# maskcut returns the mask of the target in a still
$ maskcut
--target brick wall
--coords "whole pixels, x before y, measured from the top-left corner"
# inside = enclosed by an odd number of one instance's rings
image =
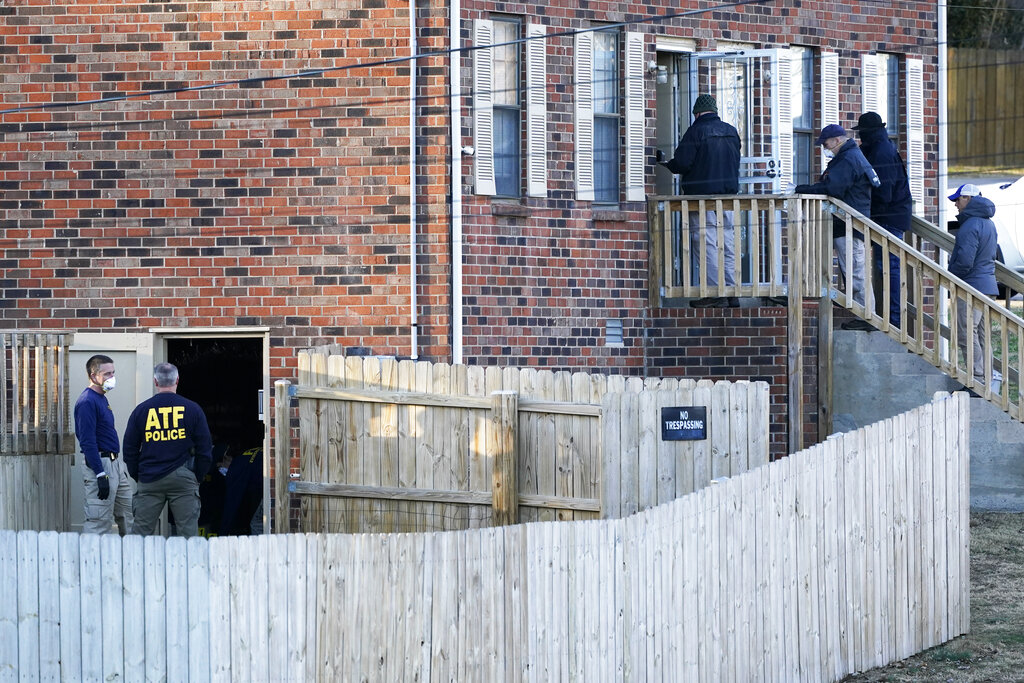
[[[165,3],[25,0],[0,6],[0,109],[111,99],[95,105],[38,109],[0,115],[0,323],[2,327],[135,331],[155,327],[254,325],[271,327],[271,379],[294,377],[295,349],[332,342],[401,357],[411,354],[410,198],[416,198],[418,356],[429,360],[451,359],[450,187],[447,6],[418,6],[417,60],[416,195],[410,193],[409,61],[409,4],[395,0],[291,2],[280,0]],[[784,366],[759,346],[783,347],[778,314],[759,309],[723,312],[721,321],[687,310],[651,309],[647,301],[646,207],[640,201],[603,208],[575,200],[572,36],[548,39],[549,196],[500,202],[472,194],[472,157],[462,156],[465,308],[464,360],[468,363],[602,369],[630,374],[692,372],[702,376],[779,378]],[[859,112],[859,54],[866,50],[907,51],[925,57],[925,116],[935,120],[935,11],[933,3],[845,3],[802,1],[749,6],[632,27],[649,34],[647,51],[654,57],[654,34],[693,39],[702,50],[726,40],[764,47],[797,43],[840,52],[842,119],[851,123]],[[500,13],[542,21],[554,32],[693,9],[695,4],[605,2],[540,6],[468,0],[464,4],[463,42],[469,45],[471,20]],[[464,102],[460,145],[472,145],[472,56],[461,56]],[[250,78],[227,87],[116,100],[141,91],[205,85]],[[607,322],[621,320],[623,344],[606,344]],[[926,163],[934,170],[938,140],[932,128],[926,136]],[[653,136],[655,102],[651,88],[646,131]],[[715,355],[693,340],[714,340]]]
[[[642,371],[644,348],[641,337],[645,318],[660,319],[681,314],[649,308],[646,291],[646,205],[623,200],[611,208],[575,201],[573,74],[573,36],[558,34],[623,19],[691,10],[696,5],[672,6],[619,2],[598,3],[582,7],[551,3],[540,14],[521,4],[483,0],[463,1],[468,26],[475,19],[510,16],[546,24],[551,35],[547,40],[549,155],[548,198],[491,198],[472,194],[473,158],[463,158],[465,202],[465,279],[467,287],[465,321],[465,357],[467,362],[602,368],[628,373]],[[645,60],[655,57],[655,35],[694,39],[699,50],[713,50],[729,41],[749,43],[756,47],[805,45],[840,54],[840,121],[852,127],[861,111],[860,54],[870,51],[905,52],[925,59],[925,121],[936,119],[935,7],[926,2],[889,5],[803,1],[752,5],[622,28],[649,34]],[[930,126],[925,141],[926,193],[934,220],[937,136]],[[607,347],[604,332],[609,320],[622,321],[624,346]],[[464,145],[473,145],[472,97],[468,95],[463,119]],[[651,78],[647,111],[648,139],[653,139],[655,104]],[[464,58],[464,73],[470,73],[473,56]],[[654,186],[653,168],[647,175],[649,188]],[[661,367],[646,364],[648,371],[657,374]]]
[[[126,331],[156,326],[271,326],[277,363],[294,367],[293,348],[337,341],[398,355],[409,353],[410,316],[409,235],[410,177],[409,62],[356,66],[409,55],[408,3],[313,3],[322,9],[301,9],[291,2],[183,3],[28,1],[0,8],[0,88],[3,108],[68,103],[248,78],[253,80],[223,87],[70,107],[57,106],[4,115],[0,121],[0,176],[4,278],[0,282],[0,326]],[[446,294],[428,282],[421,303],[421,343],[428,356],[447,353]],[[443,204],[434,193],[421,197],[423,257],[445,268]],[[422,62],[425,78],[437,77],[429,60]],[[265,80],[259,78],[304,72],[300,78]],[[423,125],[424,137],[438,133]]]

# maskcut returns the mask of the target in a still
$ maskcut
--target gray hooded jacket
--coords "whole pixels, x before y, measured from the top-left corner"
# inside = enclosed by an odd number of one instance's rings
[[[949,271],[986,295],[995,296],[998,290],[995,274],[995,265],[997,245],[997,231],[994,223],[991,219],[995,212],[995,207],[991,200],[979,195],[972,198],[957,218],[960,224],[948,267]]]

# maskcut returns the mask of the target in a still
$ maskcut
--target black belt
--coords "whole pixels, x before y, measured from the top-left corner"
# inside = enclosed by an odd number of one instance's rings
[[[118,456],[117,452],[103,451],[99,451],[99,455],[104,458],[107,458],[111,460],[116,460]]]

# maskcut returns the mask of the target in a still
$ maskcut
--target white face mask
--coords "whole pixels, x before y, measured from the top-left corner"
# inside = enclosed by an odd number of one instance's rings
[[[110,377],[103,382],[101,386],[105,392],[109,392],[115,388],[116,384],[116,377]]]
[[[830,160],[834,158],[834,154],[831,150],[827,149],[823,149],[823,154],[825,158]]]

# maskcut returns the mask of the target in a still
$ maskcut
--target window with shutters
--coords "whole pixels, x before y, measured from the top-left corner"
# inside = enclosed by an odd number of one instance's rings
[[[594,78],[593,82],[594,126],[594,201],[601,203],[616,203],[619,198],[619,171],[620,167],[619,142],[620,129],[619,46],[619,33],[614,31],[597,31],[594,36]]]
[[[815,122],[814,109],[815,76],[814,71],[814,52],[810,47],[796,46],[790,48],[790,62],[792,89],[791,96],[793,135],[793,155],[792,164],[794,184],[807,184],[814,181],[814,168],[817,149],[814,144],[819,128]]]
[[[882,118],[886,125],[887,132],[891,138],[895,138],[899,132],[900,117],[899,76],[899,59],[897,55],[878,53],[876,57],[877,79],[877,112]]]
[[[520,93],[520,61],[519,22],[504,20],[494,20],[493,79],[493,89],[492,94],[493,110],[495,190],[498,196],[517,197],[521,194],[522,167],[520,126],[521,118]]]
[[[473,90],[475,193],[508,197],[531,196],[545,196],[547,191],[546,27],[535,24],[525,24],[513,18],[478,19],[474,23],[474,41],[477,46],[494,46],[474,51]]]
[[[642,33],[599,30],[577,32],[574,49],[575,148],[576,199],[605,204],[614,204],[624,197],[626,201],[643,201],[646,192],[645,183],[645,39]]]

